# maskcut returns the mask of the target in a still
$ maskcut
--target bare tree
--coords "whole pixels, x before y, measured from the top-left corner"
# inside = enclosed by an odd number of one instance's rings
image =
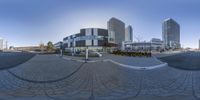
[[[137,41],[138,42],[142,41],[142,36],[138,35],[136,36],[135,37],[135,38]]]
[[[44,43],[41,42],[39,45],[39,47],[42,53],[43,52],[44,52],[45,47]]]

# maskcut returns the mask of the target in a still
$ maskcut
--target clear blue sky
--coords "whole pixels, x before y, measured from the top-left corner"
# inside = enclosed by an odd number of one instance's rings
[[[66,36],[71,34],[78,33],[80,28],[91,27],[107,28],[107,22],[111,17],[115,17],[123,21],[128,25],[132,25],[134,30],[134,35],[141,36],[143,40],[149,41],[152,37],[161,38],[162,34],[162,24],[163,20],[170,17],[176,20],[180,24],[181,28],[181,42],[185,47],[189,47],[198,48],[198,41],[200,38],[200,0],[0,0],[0,36],[6,39],[9,43],[9,45],[16,46],[22,46],[37,45],[41,42],[51,41],[56,42],[62,40]]]

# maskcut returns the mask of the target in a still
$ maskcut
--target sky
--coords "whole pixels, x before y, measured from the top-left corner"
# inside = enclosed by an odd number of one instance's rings
[[[8,46],[29,46],[38,45],[41,43],[46,43],[51,40],[54,43],[60,41],[65,37],[72,34],[79,33],[81,28],[87,28],[91,27],[98,28],[107,28],[107,21],[112,17],[118,18],[124,22],[127,26],[132,24],[133,30],[133,37],[141,37],[143,41],[148,41],[152,38],[162,38],[162,22],[168,18],[172,18],[177,21],[180,25],[181,31],[181,43],[183,47],[187,47],[198,48],[198,41],[200,38],[200,5],[200,0],[0,0],[0,37],[1,37],[8,41]]]

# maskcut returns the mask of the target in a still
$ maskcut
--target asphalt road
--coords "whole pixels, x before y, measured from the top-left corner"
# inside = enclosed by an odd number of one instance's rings
[[[58,57],[54,55],[36,55],[35,57],[22,64],[9,69],[1,70],[0,73],[0,100],[200,100],[200,75],[199,71],[180,70],[172,67],[164,67],[151,70],[136,70],[119,66],[114,64],[110,62],[103,62],[103,61],[91,63],[84,63],[73,61],[66,60]]]

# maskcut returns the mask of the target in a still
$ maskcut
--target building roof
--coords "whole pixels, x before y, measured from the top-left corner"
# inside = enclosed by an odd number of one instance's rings
[[[174,20],[172,18],[168,18],[163,21]]]
[[[175,20],[171,18],[168,18],[163,21],[166,22],[170,21],[174,22],[179,25]]]
[[[90,29],[99,29],[108,30],[104,28],[99,28],[90,27],[86,28],[83,28],[79,30]]]
[[[173,21],[177,23],[174,19],[170,18],[168,18],[163,21]]]
[[[118,21],[122,23],[124,23],[124,22],[114,17],[113,17],[108,21],[114,20]]]

